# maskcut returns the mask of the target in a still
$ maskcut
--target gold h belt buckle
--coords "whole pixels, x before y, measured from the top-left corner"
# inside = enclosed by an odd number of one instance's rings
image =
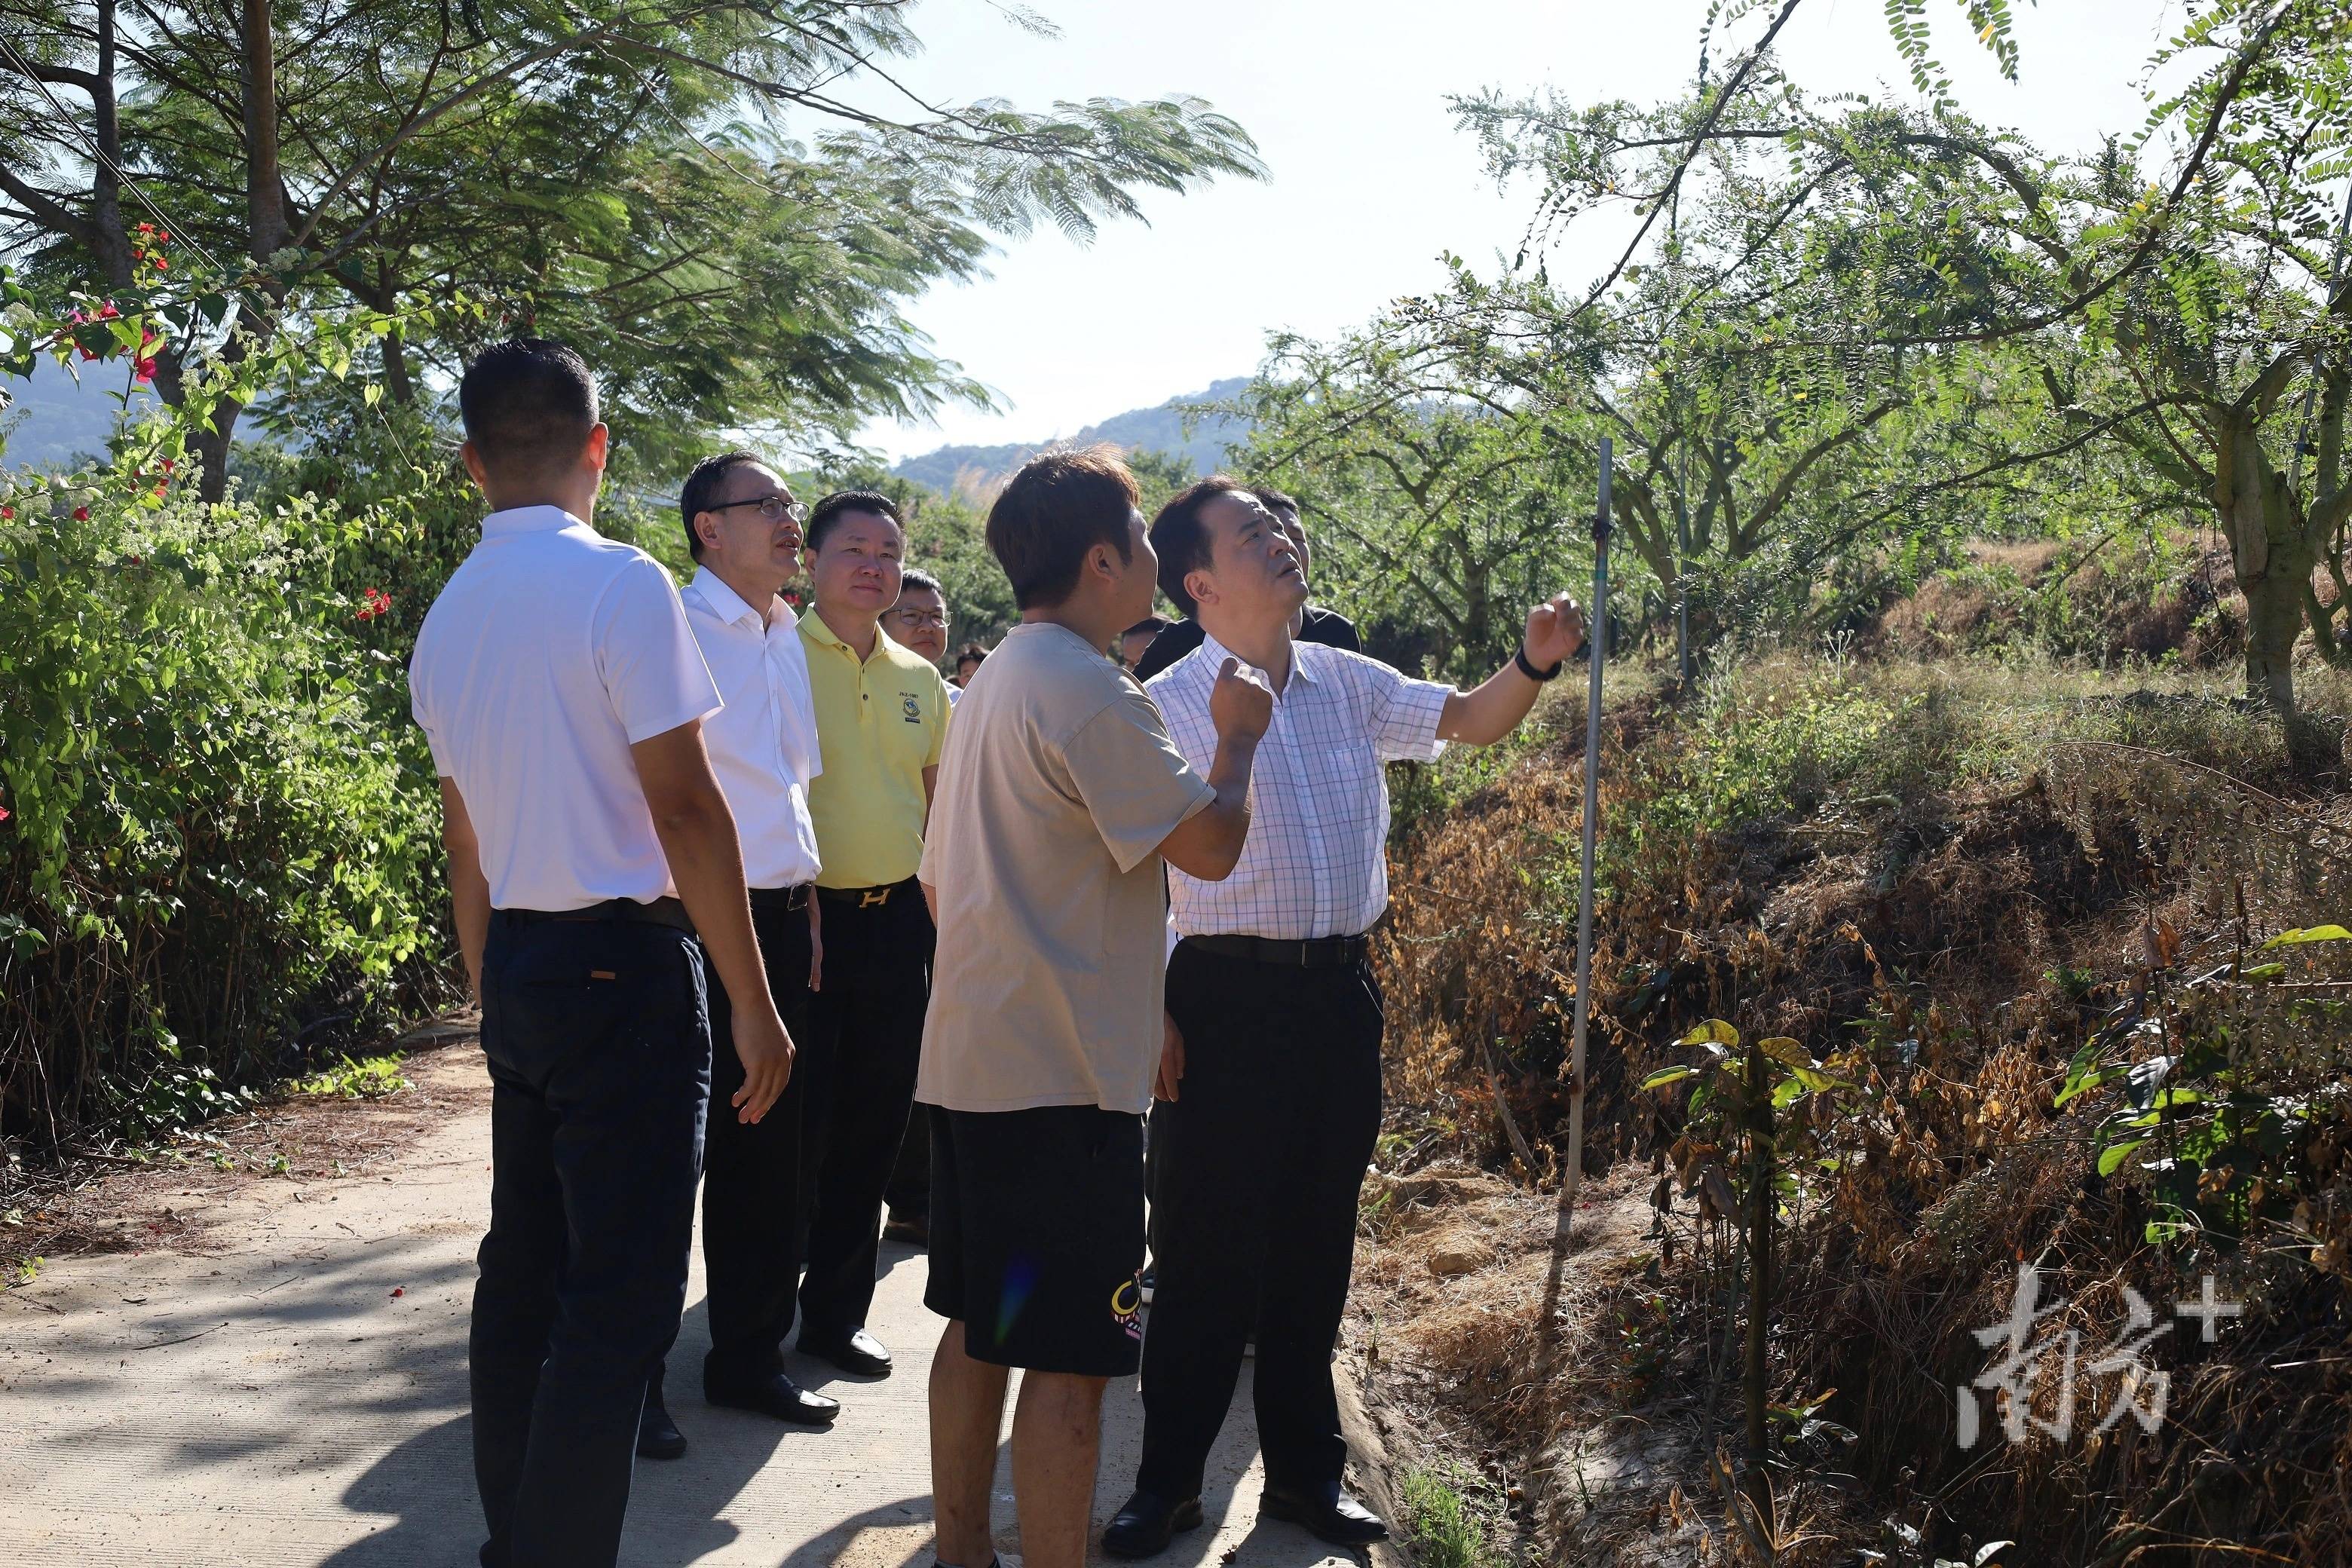
[[[863,889],[858,904],[859,908],[874,907],[887,904],[892,889],[887,887]]]

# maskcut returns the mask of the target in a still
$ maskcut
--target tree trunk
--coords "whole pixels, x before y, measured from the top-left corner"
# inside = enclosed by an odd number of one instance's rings
[[[133,257],[121,207],[121,183],[116,176],[121,165],[121,130],[114,79],[116,58],[116,7],[114,0],[100,0],[97,9],[98,45],[91,92],[94,134],[100,155],[92,171],[91,220],[96,258],[102,276],[117,286],[128,286],[133,278]]]
[[[257,286],[272,307],[282,302],[286,289],[266,273],[268,262],[289,240],[280,157],[271,0],[242,0],[240,41],[246,147],[248,257],[263,270]],[[225,395],[213,403],[211,429],[195,433],[191,441],[200,466],[199,496],[209,503],[226,497],[228,455],[243,403]],[[241,298],[231,333],[218,356],[228,364],[238,363],[274,331],[274,321]]]
[[[2248,696],[2273,706],[2291,724],[2297,712],[2293,669],[2293,654],[2304,626],[2305,595],[2317,560],[2304,530],[2299,500],[2264,450],[2252,410],[2238,409],[2222,423],[2212,500],[2232,553],[2233,574],[2248,606],[2246,679]]]
[[[404,335],[395,326],[379,340],[386,394],[396,406],[413,404],[415,387],[405,353]],[[370,301],[373,308],[390,315],[398,308],[399,286],[388,267],[379,267],[374,296]]]

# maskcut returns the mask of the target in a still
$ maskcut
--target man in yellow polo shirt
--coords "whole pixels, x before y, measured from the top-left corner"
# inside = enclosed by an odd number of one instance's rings
[[[824,768],[808,793],[820,855],[821,952],[813,965],[808,1025],[794,1068],[803,1098],[803,1181],[808,1228],[799,1302],[799,1349],[856,1374],[887,1376],[891,1355],[864,1327],[875,1288],[882,1200],[908,1120],[928,1001],[934,929],[915,878],[950,711],[945,682],[927,658],[890,640],[878,623],[900,595],[905,536],[895,505],[879,492],[852,491],[824,497],[808,517],[804,556],[814,585],[813,611],[800,619]]]

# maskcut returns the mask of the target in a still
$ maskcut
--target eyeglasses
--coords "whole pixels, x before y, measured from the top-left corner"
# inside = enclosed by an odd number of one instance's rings
[[[924,610],[900,609],[894,612],[902,622],[911,626],[944,628],[948,626],[948,617],[943,612]]]
[[[756,507],[763,520],[772,522],[788,519],[795,524],[804,524],[808,516],[808,508],[786,496],[772,494],[768,496],[713,505],[704,510],[718,512],[742,507]]]

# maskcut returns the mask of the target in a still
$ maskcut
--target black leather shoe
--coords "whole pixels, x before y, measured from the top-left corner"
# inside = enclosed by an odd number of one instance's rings
[[[667,1461],[681,1458],[687,1452],[687,1440],[675,1423],[659,1396],[649,1395],[642,1410],[635,1450],[638,1458]]]
[[[715,1406],[749,1410],[799,1426],[828,1426],[839,1414],[840,1402],[799,1387],[786,1373],[777,1372],[745,1384],[715,1384],[705,1380],[706,1401]]]
[[[1309,1490],[1266,1486],[1262,1499],[1261,1512],[1268,1517],[1298,1524],[1323,1542],[1340,1546],[1357,1546],[1388,1539],[1390,1532],[1384,1522],[1343,1490],[1338,1481],[1332,1481]]]
[[[840,1337],[802,1335],[796,1346],[803,1353],[826,1362],[853,1375],[887,1377],[893,1369],[893,1359],[887,1349],[862,1327]]]
[[[1147,1490],[1138,1490],[1127,1500],[1106,1531],[1102,1543],[1104,1551],[1113,1556],[1128,1559],[1150,1558],[1166,1550],[1175,1533],[1198,1528],[1203,1521],[1198,1496],[1171,1503]]]

